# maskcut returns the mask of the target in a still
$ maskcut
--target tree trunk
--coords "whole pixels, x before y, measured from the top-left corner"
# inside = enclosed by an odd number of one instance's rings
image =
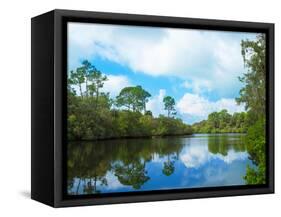
[[[97,181],[97,177],[95,175],[94,180],[94,193],[96,193],[97,189],[97,184],[96,186]]]
[[[85,81],[86,85],[86,95],[88,98],[88,79],[86,77]]]
[[[81,178],[79,178],[79,180],[76,191],[76,196],[78,194],[81,180]]]
[[[83,99],[82,88],[81,83],[79,83],[80,94]]]
[[[96,95],[96,105],[95,108],[97,112],[98,107],[99,93],[98,87],[97,86]]]

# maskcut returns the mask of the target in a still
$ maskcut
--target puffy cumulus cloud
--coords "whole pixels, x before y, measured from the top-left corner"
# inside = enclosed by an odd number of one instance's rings
[[[147,110],[149,110],[154,114],[152,115],[156,117],[159,116],[160,114],[164,114],[165,112],[163,104],[163,98],[164,98],[166,94],[166,90],[164,89],[160,89],[158,94],[156,95],[151,97],[149,101],[147,102],[146,106]]]
[[[135,27],[116,25],[94,24],[70,23],[68,25],[69,60],[71,66],[78,63],[83,58],[91,58],[95,56],[109,60],[128,67],[133,71],[138,73],[142,73],[153,76],[175,76],[184,80],[188,80],[192,83],[191,87],[195,92],[217,90],[223,90],[223,93],[227,93],[239,84],[237,77],[244,72],[240,45],[241,39],[250,38],[254,38],[255,33],[244,33],[226,32],[202,30],[193,30],[169,28]]]
[[[196,116],[198,121],[202,120],[207,118],[208,114],[215,111],[219,111],[223,109],[227,109],[229,113],[233,114],[235,112],[240,112],[244,111],[244,106],[242,105],[237,105],[235,101],[235,99],[227,98],[223,98],[217,101],[211,101],[197,94],[186,93],[178,102],[176,106],[178,111],[182,116],[187,115],[192,116]]]
[[[132,86],[131,82],[129,80],[126,76],[120,75],[107,75],[107,79],[104,83],[104,85],[102,89],[105,92],[109,92],[111,97],[114,97],[118,95],[123,88],[128,86]]]
[[[119,64],[128,66],[133,70],[137,70],[137,69],[141,56],[143,56],[146,49],[156,43],[156,42],[161,36],[161,30],[157,28],[141,27],[133,27],[117,25],[99,24],[75,23],[70,22],[68,25],[68,46],[69,50],[68,55],[70,68],[73,68],[75,64],[79,65],[82,59],[90,59],[96,56],[115,62]]]

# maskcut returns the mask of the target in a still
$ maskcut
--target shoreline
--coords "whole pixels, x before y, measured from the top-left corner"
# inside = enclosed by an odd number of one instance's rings
[[[225,132],[221,133],[201,133],[183,134],[178,134],[164,135],[160,135],[142,136],[133,136],[115,137],[105,138],[93,139],[89,139],[71,140],[66,140],[69,142],[82,142],[101,141],[116,140],[131,139],[129,140],[138,139],[148,139],[159,138],[176,137],[184,137],[191,136],[195,134],[230,134],[243,134],[245,135],[247,133],[228,132]]]
[[[146,139],[161,138],[168,137],[185,136],[190,136],[194,134],[172,134],[170,135],[158,135],[142,136],[132,136],[116,137],[105,138],[93,139],[88,139],[72,140],[67,140],[72,142],[79,141],[99,141],[114,140],[131,139]]]

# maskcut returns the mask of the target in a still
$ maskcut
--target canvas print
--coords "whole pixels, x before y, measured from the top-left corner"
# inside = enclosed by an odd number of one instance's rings
[[[67,195],[89,195],[113,193],[234,186],[266,184],[266,114],[265,103],[266,99],[265,86],[266,73],[265,58],[266,51],[265,34],[255,33],[155,27],[68,22],[67,27],[67,170]]]

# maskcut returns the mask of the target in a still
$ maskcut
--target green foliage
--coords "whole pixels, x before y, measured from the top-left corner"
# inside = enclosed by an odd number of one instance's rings
[[[234,134],[230,136],[229,134],[223,135],[225,134],[218,136],[210,134],[208,137],[208,151],[214,154],[218,154],[218,153],[224,156],[227,156],[229,150],[233,149],[236,152],[244,152],[246,151],[245,138],[245,134]]]
[[[241,77],[238,79],[246,85],[240,90],[240,96],[236,99],[238,103],[244,103],[246,108],[249,112],[253,114],[252,119],[252,124],[258,119],[260,115],[265,115],[265,102],[266,98],[265,91],[265,76],[266,72],[265,59],[265,50],[266,52],[265,43],[265,34],[258,35],[256,40],[252,41],[248,40],[241,42],[242,51],[242,55],[244,59],[245,67],[249,70]]]
[[[145,111],[145,115],[151,116],[152,118],[153,115],[151,111]]]
[[[126,164],[127,165],[121,164],[117,164],[115,167],[115,175],[118,179],[121,184],[131,186],[135,189],[140,189],[143,184],[149,180],[149,177],[147,176],[147,172],[145,169],[145,163],[139,162],[132,162],[134,163]]]
[[[175,101],[173,97],[169,96],[165,96],[163,99],[164,107],[165,111],[166,109],[168,113],[168,117],[170,117],[170,115],[174,115],[176,114],[175,105]]]
[[[166,176],[170,176],[172,173],[173,175],[173,173],[175,169],[174,164],[170,162],[164,162],[164,166],[162,171],[164,175],[165,173]]]
[[[159,117],[154,120],[156,120],[156,124],[153,130],[152,129],[152,134],[156,136],[162,136],[181,135],[185,135],[192,134],[192,130],[191,126],[184,124],[181,119],[178,119],[166,117],[162,115],[159,116]]]
[[[248,116],[247,123],[249,126],[246,138],[246,143],[248,151],[252,159],[256,166],[252,168],[248,166],[246,175],[245,179],[248,184],[264,184],[265,182],[266,167],[265,150],[265,108],[266,102],[265,85],[266,69],[265,62],[266,49],[265,34],[259,34],[256,39],[252,41],[248,40],[241,42],[242,54],[244,59],[245,67],[249,70],[243,75],[245,76],[239,78],[240,81],[244,83],[245,86],[240,90],[240,96],[236,99],[239,104],[243,103],[248,111]]]
[[[146,110],[146,103],[151,95],[140,86],[130,87],[126,87],[122,89],[116,99],[110,99],[109,94],[100,91],[107,78],[89,62],[85,60],[80,67],[70,73],[68,80],[68,138],[71,140],[92,140],[99,139],[145,137],[175,135],[183,135],[192,133],[191,127],[185,124],[179,119],[161,116],[158,118],[153,117],[152,112]],[[165,99],[165,106],[168,110],[168,116],[174,109],[175,101],[171,96]],[[86,90],[82,91],[84,86]],[[114,104],[118,109],[114,108]],[[77,94],[77,89],[79,90]]]
[[[164,165],[162,171],[162,172],[164,175],[169,176],[173,174],[175,170],[175,165],[174,167],[175,162],[172,158],[172,161],[170,158],[170,154],[168,154],[168,159],[165,163],[164,161]]]
[[[108,172],[113,173],[123,185],[131,186],[135,189],[140,189],[144,183],[150,179],[149,175],[147,172],[146,163],[150,162],[156,155],[162,158],[168,156],[167,161],[161,163],[162,172],[166,175],[172,175],[175,169],[174,166],[175,160],[185,145],[180,140],[180,138],[166,138],[164,139],[159,137],[148,142],[144,139],[116,140],[113,142],[109,140],[93,141],[73,141],[68,143],[68,155],[67,162],[68,172],[67,176],[68,182],[68,190],[70,194],[82,194],[79,192],[82,188],[85,194],[96,193],[100,193],[100,187],[103,185],[107,185]],[[78,180],[78,185],[74,187],[75,180]]]
[[[136,111],[146,111],[146,103],[151,95],[140,86],[138,85],[139,86],[131,87],[126,87],[122,89],[120,93],[116,98],[116,105],[119,107],[125,107],[129,110]]]
[[[255,168],[248,167],[247,172],[245,178],[248,184],[261,184],[265,183],[266,177],[265,178],[266,170],[266,166],[265,145],[265,120],[262,118],[255,122],[256,123],[250,127],[249,127],[245,142],[246,142],[247,149],[251,157],[251,158],[256,166]]]
[[[247,113],[243,112],[239,113],[235,113],[232,115],[227,112],[228,111],[224,109],[219,112],[215,112],[211,113],[208,115],[208,119],[194,124],[192,126],[193,132],[200,133],[245,133],[247,129]]]

